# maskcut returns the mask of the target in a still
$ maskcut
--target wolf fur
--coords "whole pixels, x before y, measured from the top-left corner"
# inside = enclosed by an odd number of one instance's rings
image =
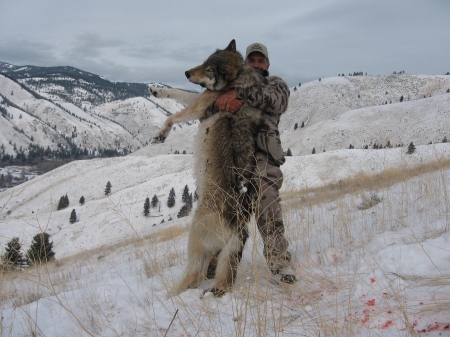
[[[217,95],[221,92],[237,86],[246,87],[261,85],[267,81],[256,70],[243,64],[243,57],[237,50],[233,39],[226,49],[216,51],[202,64],[185,72],[190,81],[207,88],[191,105],[166,119],[158,137],[161,142],[168,136],[173,124],[197,119],[201,120],[195,143],[195,171],[199,201],[189,232],[188,245],[188,261],[182,278],[169,290],[169,295],[174,296],[187,289],[197,287],[206,277],[208,267],[212,258],[218,254],[214,288],[210,290],[219,297],[232,288],[245,243],[248,236],[247,224],[251,213],[250,180],[252,176],[255,163],[254,157],[256,134],[261,122],[261,110],[251,107],[245,103],[237,113],[220,112],[209,115],[206,111],[215,102]],[[158,96],[176,98],[179,93],[185,98],[190,95],[167,89],[150,88],[151,93]]]

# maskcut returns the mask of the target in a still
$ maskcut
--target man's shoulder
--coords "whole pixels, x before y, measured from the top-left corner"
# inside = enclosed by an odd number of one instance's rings
[[[282,78],[278,76],[273,76],[271,75],[267,77],[266,78],[270,84],[271,83],[283,86],[284,87],[288,90],[289,90],[289,88],[287,84]]]

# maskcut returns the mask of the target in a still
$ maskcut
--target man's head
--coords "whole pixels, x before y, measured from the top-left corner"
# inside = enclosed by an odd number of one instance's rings
[[[246,52],[246,56],[245,63],[250,66],[254,68],[260,68],[264,70],[268,70],[269,66],[270,66],[268,53],[267,49],[263,44],[259,43],[253,43],[247,47]]]

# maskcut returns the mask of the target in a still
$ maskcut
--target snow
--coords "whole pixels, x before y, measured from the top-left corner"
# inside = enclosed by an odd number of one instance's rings
[[[192,155],[173,155],[174,150],[190,152],[197,124],[176,126],[164,144],[149,145],[125,157],[72,162],[13,188],[0,192],[0,244],[3,248],[12,237],[19,237],[25,252],[35,234],[45,231],[51,235],[57,261],[48,264],[1,275],[1,336],[323,336],[450,336],[450,226],[449,219],[450,143],[436,143],[442,136],[449,136],[448,117],[449,95],[439,86],[423,84],[423,77],[418,75],[400,86],[384,87],[378,81],[366,83],[375,103],[387,91],[394,91],[392,98],[409,87],[411,100],[395,104],[358,106],[358,102],[336,100],[334,108],[326,105],[331,85],[338,91],[365,79],[341,77],[303,85],[305,98],[302,103],[300,89],[291,92],[292,105],[281,121],[287,127],[281,142],[295,154],[281,167],[285,177],[281,194],[286,231],[298,280],[294,285],[278,285],[271,276],[265,262],[262,243],[253,219],[249,225],[251,235],[245,249],[233,291],[218,299],[205,291],[214,283],[210,280],[173,298],[167,297],[167,291],[182,274],[186,262],[187,230],[192,217],[177,218],[183,188],[187,185],[192,193],[195,189]],[[107,104],[98,113],[123,113],[125,109],[147,107],[153,127],[164,119],[149,100],[138,98]],[[382,141],[403,142],[401,147],[363,150],[362,145]],[[161,205],[151,209],[149,218],[142,215],[145,198],[157,195]],[[301,121],[309,109],[315,110],[305,128],[293,130],[294,121]],[[59,198],[67,194],[71,203],[68,208],[56,211]],[[172,208],[165,206],[171,187],[176,191],[176,205]],[[72,209],[76,210],[78,221],[70,225],[69,218]],[[406,154],[410,139],[417,145],[414,153]],[[108,180],[112,185],[112,193],[105,197],[104,190]],[[448,86],[447,78],[438,78],[436,83]],[[409,122],[399,125],[395,121],[406,116]],[[374,176],[377,183],[364,184]],[[78,201],[82,195],[86,201],[83,206]],[[348,150],[350,141],[357,148]],[[383,132],[390,136],[376,138]],[[310,155],[313,146],[319,151]],[[342,129],[346,137],[338,138]],[[424,99],[422,93],[433,93]]]

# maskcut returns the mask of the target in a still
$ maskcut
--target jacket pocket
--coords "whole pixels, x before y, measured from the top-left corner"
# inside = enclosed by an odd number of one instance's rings
[[[282,147],[281,146],[281,142],[279,138],[273,130],[267,131],[260,131],[257,136],[256,142],[259,149],[271,157],[272,160],[279,166],[284,164],[285,160]]]

